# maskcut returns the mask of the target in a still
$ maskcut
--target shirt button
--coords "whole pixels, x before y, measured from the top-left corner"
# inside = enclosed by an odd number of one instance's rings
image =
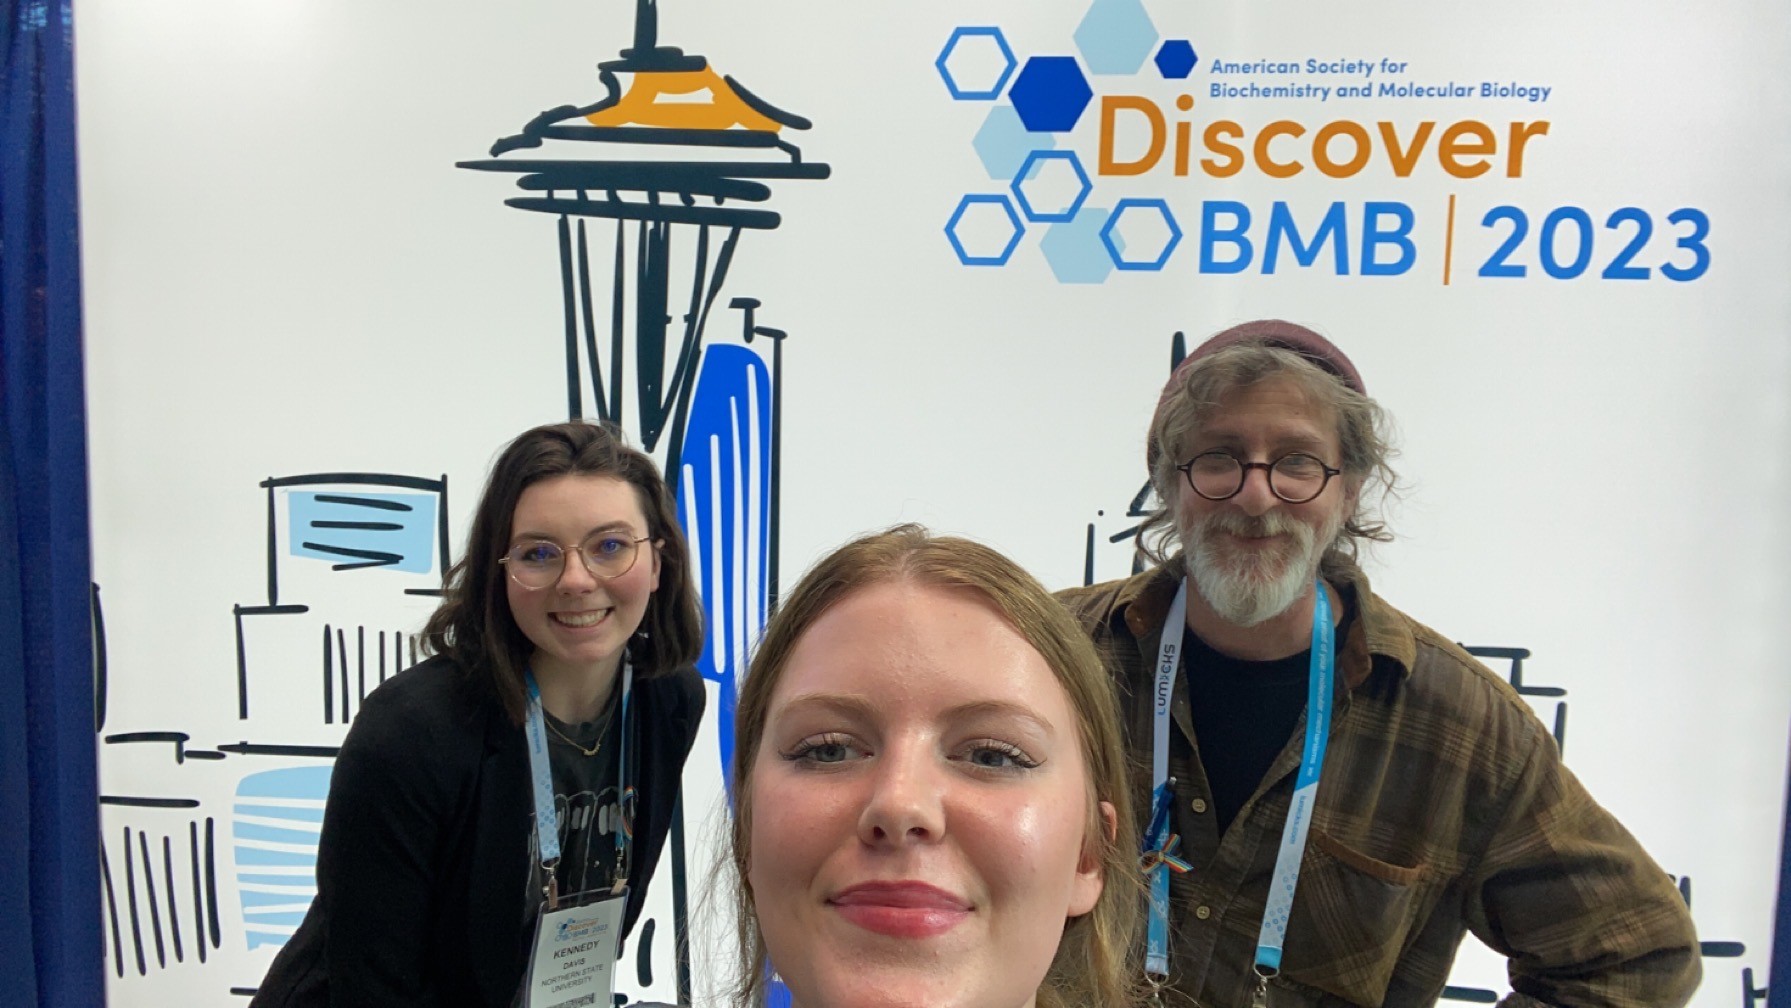
[[[1196,908],[1195,913],[1196,917],[1202,920],[1208,919],[1211,915],[1211,911],[1208,906],[1202,905]]]
[[[1196,798],[1191,801],[1191,806],[1192,811],[1198,814],[1207,812],[1208,804],[1204,799]]]

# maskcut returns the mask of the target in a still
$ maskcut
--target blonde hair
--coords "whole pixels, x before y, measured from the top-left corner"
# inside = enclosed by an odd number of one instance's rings
[[[972,589],[989,602],[1042,656],[1067,694],[1077,717],[1083,758],[1091,785],[1084,832],[1101,867],[1103,890],[1092,911],[1067,922],[1055,956],[1037,995],[1040,1008],[1122,1008],[1137,1003],[1133,949],[1143,889],[1138,879],[1138,855],[1120,718],[1112,684],[1087,636],[1068,613],[1033,577],[997,551],[965,539],[935,536],[911,523],[851,541],[817,563],[787,595],[766,630],[737,701],[732,791],[736,804],[731,839],[738,925],[739,979],[736,1004],[756,1007],[764,1004],[768,960],[748,878],[752,816],[752,768],[761,742],[771,697],[798,641],[824,614],[854,592],[881,583],[904,581],[926,586]],[[1111,835],[1099,811],[1102,800],[1111,804],[1117,821]]]

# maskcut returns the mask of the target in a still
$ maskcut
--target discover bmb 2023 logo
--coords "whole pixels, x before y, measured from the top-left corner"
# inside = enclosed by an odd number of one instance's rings
[[[1017,55],[1002,27],[970,24],[952,29],[933,65],[952,101],[988,108],[970,143],[993,188],[964,192],[946,218],[943,235],[961,266],[1007,267],[1031,234],[1059,283],[1101,284],[1116,272],[1178,271],[1217,275],[1303,270],[1362,277],[1426,276],[1447,286],[1461,281],[1697,281],[1711,267],[1711,221],[1697,206],[1576,205],[1542,196],[1538,206],[1504,202],[1520,179],[1572,186],[1550,151],[1551,116],[1558,85],[1525,73],[1495,78],[1449,73],[1442,53],[1420,61],[1389,53],[1306,53],[1273,51],[1197,52],[1192,39],[1161,31],[1142,0],[1092,0],[1071,35],[1075,54]],[[1263,188],[1301,175],[1336,191],[1302,185],[1296,198],[1262,199]],[[1378,183],[1374,199],[1359,198],[1364,181]],[[1540,189],[1532,184],[1520,190],[1534,202]]]

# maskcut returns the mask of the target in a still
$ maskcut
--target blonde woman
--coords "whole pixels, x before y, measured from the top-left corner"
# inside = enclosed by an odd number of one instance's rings
[[[740,882],[742,1004],[761,1005],[771,970],[788,986],[795,1008],[1123,1006],[1133,1001],[1128,961],[1139,905],[1133,817],[1111,684],[1082,631],[1032,577],[990,548],[905,526],[851,542],[817,564],[786,598],[767,630],[738,703],[733,860]]]

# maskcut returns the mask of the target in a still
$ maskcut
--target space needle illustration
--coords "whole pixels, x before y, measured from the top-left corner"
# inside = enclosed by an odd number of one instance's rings
[[[759,324],[761,302],[749,297],[719,298],[744,232],[776,229],[782,216],[767,207],[773,180],[825,180],[831,167],[807,160],[785,133],[809,129],[810,122],[767,102],[699,56],[659,43],[657,0],[635,0],[633,44],[597,67],[602,96],[591,104],[552,107],[493,144],[486,159],[458,162],[461,169],[512,174],[521,193],[505,200],[506,206],[554,217],[564,349],[567,417],[616,423],[659,459],[677,499],[705,612],[708,641],[698,669],[719,687],[719,776],[723,782],[732,753],[732,711],[744,662],[776,601],[783,331]],[[675,823],[670,843],[680,945],[686,920],[681,823]],[[724,340],[705,339],[719,306],[739,323]],[[688,1004],[689,981],[681,960],[678,995]]]

